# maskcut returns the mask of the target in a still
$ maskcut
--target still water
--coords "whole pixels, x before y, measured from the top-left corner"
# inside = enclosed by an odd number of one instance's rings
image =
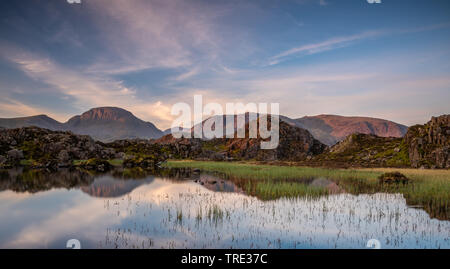
[[[367,240],[379,239],[382,248],[450,248],[450,221],[433,219],[422,209],[408,207],[403,195],[382,193],[353,195],[344,193],[323,196],[316,198],[282,198],[265,202],[248,195],[231,182],[219,177],[206,174],[187,174],[174,171],[160,175],[115,171],[101,176],[79,171],[62,171],[55,173],[41,173],[18,170],[0,172],[0,248],[65,248],[68,239],[79,239],[82,248],[302,248],[366,248]]]

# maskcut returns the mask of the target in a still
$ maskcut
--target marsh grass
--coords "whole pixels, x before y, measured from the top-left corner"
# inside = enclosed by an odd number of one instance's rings
[[[169,161],[164,165],[169,168],[198,168],[205,171],[219,172],[233,177],[260,180],[272,180],[276,179],[283,180],[287,179],[312,178],[323,177],[337,179],[371,179],[375,180],[383,172],[359,170],[339,169],[316,168],[310,167],[286,166],[262,165],[249,164],[247,163],[225,162],[195,161]]]
[[[211,221],[217,224],[219,222],[223,220],[224,213],[223,211],[218,205],[214,204],[213,206],[209,207],[207,214],[207,218]]]
[[[169,161],[165,166],[171,168],[198,168],[204,171],[220,173],[237,183],[248,193],[264,200],[275,199],[282,197],[302,197],[307,196],[316,197],[328,194],[328,190],[323,187],[315,187],[304,183],[304,179],[311,179],[323,177],[332,180],[347,192],[356,195],[364,193],[372,194],[380,192],[387,193],[402,193],[408,205],[422,207],[433,217],[440,219],[450,219],[450,170],[401,169],[387,168],[336,169],[290,166],[263,165],[235,162]],[[380,184],[378,180],[379,176],[386,172],[393,172],[398,171],[412,180],[407,184]]]
[[[263,182],[258,182],[254,184],[255,188],[250,191],[255,195],[264,200],[269,200],[284,197],[290,198],[295,197],[319,197],[328,194],[329,192],[326,188],[317,186],[311,186],[303,183],[289,182],[280,182],[267,181]]]

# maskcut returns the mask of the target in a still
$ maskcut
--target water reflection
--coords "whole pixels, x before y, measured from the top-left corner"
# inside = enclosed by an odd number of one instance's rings
[[[139,169],[129,170],[124,168],[101,176],[78,170],[62,170],[57,173],[14,170],[0,172],[0,248],[64,248],[67,240],[71,238],[80,239],[83,248],[364,248],[368,239],[375,238],[381,241],[383,248],[450,248],[450,222],[430,218],[424,210],[408,207],[402,194],[370,194],[350,195],[337,189],[335,194],[313,198],[281,199],[265,201],[246,195],[239,185],[215,175],[193,173],[189,170],[162,170],[156,175],[150,175]],[[314,179],[310,184],[335,188],[332,181],[324,179]]]

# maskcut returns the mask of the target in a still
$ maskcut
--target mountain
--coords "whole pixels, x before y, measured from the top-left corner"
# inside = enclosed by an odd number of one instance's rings
[[[72,117],[69,121],[64,124],[64,128],[78,134],[85,134],[90,136],[97,140],[108,142],[120,139],[124,139],[143,138],[147,139],[152,138],[160,138],[164,133],[156,127],[153,123],[143,121],[136,117],[130,111],[115,107],[100,107],[98,108],[94,108],[86,112],[81,115]]]
[[[260,115],[259,113],[249,112],[244,113],[246,114],[232,115],[218,115],[212,116],[202,121],[202,126],[205,127],[206,121],[210,120],[219,121],[222,117],[223,127],[223,137],[228,136],[234,135],[238,130],[244,128],[249,122],[251,117],[254,117],[251,119],[257,119]],[[285,116],[279,115],[279,119],[290,125],[304,129],[304,127],[294,120]],[[233,130],[228,131],[226,126],[228,117],[233,117]],[[238,124],[237,120],[238,116],[244,116],[244,120],[242,123]],[[186,132],[189,133],[189,132],[193,133],[195,128],[201,124],[199,123]],[[213,122],[211,129],[216,129]],[[205,133],[203,128],[203,137],[205,137]],[[267,115],[267,118],[270,119],[270,115]]]
[[[153,123],[143,121],[136,117],[130,111],[115,107],[100,107],[94,108],[86,112],[81,115],[75,116],[65,123],[61,123],[45,115],[18,118],[0,119],[0,126],[10,129],[33,126],[58,131],[71,131],[76,134],[88,135],[97,140],[104,142],[109,142],[120,139],[147,138],[160,138],[164,133],[156,127]]]
[[[330,146],[333,145],[342,140],[349,135],[354,133],[371,134],[381,137],[402,137],[406,134],[408,127],[394,122],[382,119],[366,117],[350,117],[334,115],[319,115],[317,116],[306,116],[301,118],[295,119],[298,127],[304,128],[310,131],[316,139],[320,140],[321,142]]]
[[[12,118],[0,118],[0,126],[10,129],[15,128],[27,127],[31,126],[35,126],[52,130],[63,130],[63,124],[45,115],[39,115],[35,116],[26,117]]]

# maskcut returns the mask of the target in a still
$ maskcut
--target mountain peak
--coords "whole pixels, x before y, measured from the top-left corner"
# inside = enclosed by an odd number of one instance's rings
[[[81,120],[103,120],[122,121],[133,118],[133,120],[137,118],[130,112],[124,109],[116,107],[96,107],[98,108],[93,108],[88,111],[83,113],[80,117]]]
[[[77,116],[72,117],[65,125],[65,128],[74,132],[73,133],[90,135],[95,139],[107,142],[120,139],[145,138],[157,138],[163,135],[162,131],[157,128],[152,123],[143,121],[135,116],[130,112],[124,109],[116,107],[96,107],[98,108],[93,108]]]

